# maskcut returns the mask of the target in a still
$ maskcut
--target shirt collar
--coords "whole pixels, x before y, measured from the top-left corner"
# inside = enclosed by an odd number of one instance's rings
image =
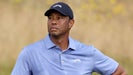
[[[48,50],[49,49],[56,46],[51,40],[49,36],[48,34],[44,40],[46,46]]]
[[[45,44],[47,48],[48,49],[52,48],[56,46],[51,40],[49,36],[48,34],[44,40]],[[75,50],[76,50],[75,42],[70,36],[69,39],[69,44],[68,49]]]
[[[71,50],[76,50],[76,47],[75,40],[70,37],[69,38],[69,44],[68,48],[73,49]]]

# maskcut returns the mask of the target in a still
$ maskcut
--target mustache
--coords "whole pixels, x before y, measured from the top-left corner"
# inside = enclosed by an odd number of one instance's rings
[[[50,27],[48,28],[50,29],[59,29],[59,27],[52,26]]]

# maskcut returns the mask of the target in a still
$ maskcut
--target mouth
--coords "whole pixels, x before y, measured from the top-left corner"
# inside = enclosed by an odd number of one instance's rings
[[[53,27],[51,27],[50,29],[51,31],[55,31],[59,28]]]

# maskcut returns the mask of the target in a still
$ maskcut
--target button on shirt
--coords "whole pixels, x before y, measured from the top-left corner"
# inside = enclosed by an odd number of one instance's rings
[[[94,72],[97,72],[103,75],[110,75],[115,71],[118,66],[118,63],[114,60],[101,53],[101,52],[94,47],[92,46],[88,46],[81,43],[69,37],[69,45],[67,49],[68,50],[63,51],[51,41],[49,36],[45,36],[47,37],[35,43],[25,47],[22,51],[19,56],[12,72],[11,75],[91,75],[93,71]]]

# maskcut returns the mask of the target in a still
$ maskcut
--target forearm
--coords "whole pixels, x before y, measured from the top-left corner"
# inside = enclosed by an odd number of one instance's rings
[[[119,65],[116,70],[112,75],[127,75],[125,70]]]

